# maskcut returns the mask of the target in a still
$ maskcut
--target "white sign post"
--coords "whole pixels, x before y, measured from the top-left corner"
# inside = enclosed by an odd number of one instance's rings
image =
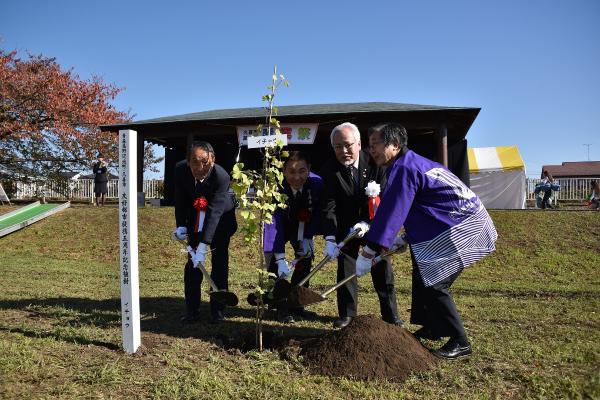
[[[123,343],[124,350],[130,354],[135,353],[141,343],[140,322],[139,290],[138,253],[137,194],[137,132],[132,130],[119,130],[119,221],[120,255],[121,308]]]

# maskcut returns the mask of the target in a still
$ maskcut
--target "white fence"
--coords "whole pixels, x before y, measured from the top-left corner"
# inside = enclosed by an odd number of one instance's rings
[[[16,193],[11,197],[14,199],[21,199],[38,198],[44,196],[48,198],[69,199],[94,199],[94,183],[93,179],[81,179],[77,180],[69,180],[61,181],[51,180],[41,183],[30,183],[16,182]],[[153,198],[162,198],[163,180],[144,180],[143,185],[143,189],[146,199]],[[108,180],[108,191],[107,198],[118,198],[118,179]]]
[[[82,179],[74,181],[58,181],[50,180],[43,183],[24,183],[18,182],[16,185],[16,193],[11,197],[15,199],[26,199],[40,197],[43,195],[50,198],[71,199],[92,199],[94,195],[93,189],[94,185],[92,179]],[[555,193],[557,201],[581,201],[585,200],[591,191],[591,182],[595,179],[600,179],[600,178],[570,178],[566,179],[555,179],[561,186],[561,190]],[[144,180],[143,190],[147,199],[152,198],[162,198],[163,180]],[[527,200],[534,200],[535,196],[534,192],[535,186],[542,179],[527,178],[526,182],[527,186]],[[118,192],[118,180],[115,179],[108,182],[108,198],[117,198]]]
[[[554,181],[560,185],[560,190],[554,193],[555,199],[559,201],[584,201],[592,191],[591,182],[600,178],[559,178]],[[536,184],[540,183],[542,179],[537,179],[527,178],[526,182],[527,184],[527,200],[534,200],[535,196],[534,191]]]

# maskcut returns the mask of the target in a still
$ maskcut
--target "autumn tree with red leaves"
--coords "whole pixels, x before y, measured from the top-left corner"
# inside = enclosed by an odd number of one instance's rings
[[[100,132],[99,125],[120,123],[130,120],[129,112],[118,111],[110,103],[123,89],[103,82],[100,77],[94,76],[88,80],[81,79],[72,69],[64,71],[54,58],[28,55],[27,59],[18,58],[16,51],[6,52],[0,48],[0,173],[13,180],[40,180],[59,177],[62,172],[90,170],[92,162],[99,151],[112,160],[117,160],[118,140],[116,133]]]

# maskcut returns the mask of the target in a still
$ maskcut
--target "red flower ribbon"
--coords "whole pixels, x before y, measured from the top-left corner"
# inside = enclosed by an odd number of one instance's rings
[[[208,205],[208,202],[205,197],[199,197],[201,198],[197,198],[194,200],[193,207],[198,211],[205,211]]]
[[[204,221],[205,214],[206,208],[207,210],[208,203],[207,199],[204,197],[199,197],[194,200],[193,206],[197,211],[197,218],[195,226],[195,232],[200,232],[202,229]]]
[[[380,203],[380,198],[381,197],[378,196],[374,197],[369,197],[369,215],[371,221],[374,217],[378,207]]]
[[[309,222],[311,217],[311,213],[309,210],[305,209],[299,211],[297,217],[299,222],[303,222],[305,223]]]

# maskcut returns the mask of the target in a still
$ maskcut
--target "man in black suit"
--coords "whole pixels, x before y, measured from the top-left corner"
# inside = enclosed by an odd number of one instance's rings
[[[189,244],[196,252],[194,259],[189,255],[184,270],[184,282],[186,313],[182,318],[183,323],[197,322],[200,303],[200,288],[203,278],[201,271],[196,267],[200,262],[204,264],[206,255],[210,247],[212,265],[211,278],[220,290],[228,290],[228,250],[231,237],[237,229],[233,199],[229,192],[230,176],[223,168],[215,163],[215,156],[213,148],[208,142],[194,141],[188,150],[187,159],[179,162],[175,169],[175,214],[177,228],[173,235],[179,239],[187,239]],[[211,323],[221,323],[224,318],[223,313],[225,306],[210,298]]]
[[[339,252],[337,245],[357,223],[369,221],[368,197],[365,193],[365,188],[370,180],[383,185],[384,173],[382,169],[373,164],[368,153],[361,150],[360,132],[354,124],[346,122],[333,128],[330,139],[336,157],[326,164],[321,175],[324,181],[324,191],[322,207],[323,215],[322,227],[326,241],[325,254],[338,259],[337,281],[355,273],[360,240],[354,239]],[[398,316],[392,266],[388,260],[383,260],[372,268],[371,273],[373,284],[379,298],[381,314],[386,322],[402,325],[402,321]],[[337,298],[339,319],[334,322],[334,328],[342,328],[348,325],[357,312],[358,282],[354,279],[337,290]]]

